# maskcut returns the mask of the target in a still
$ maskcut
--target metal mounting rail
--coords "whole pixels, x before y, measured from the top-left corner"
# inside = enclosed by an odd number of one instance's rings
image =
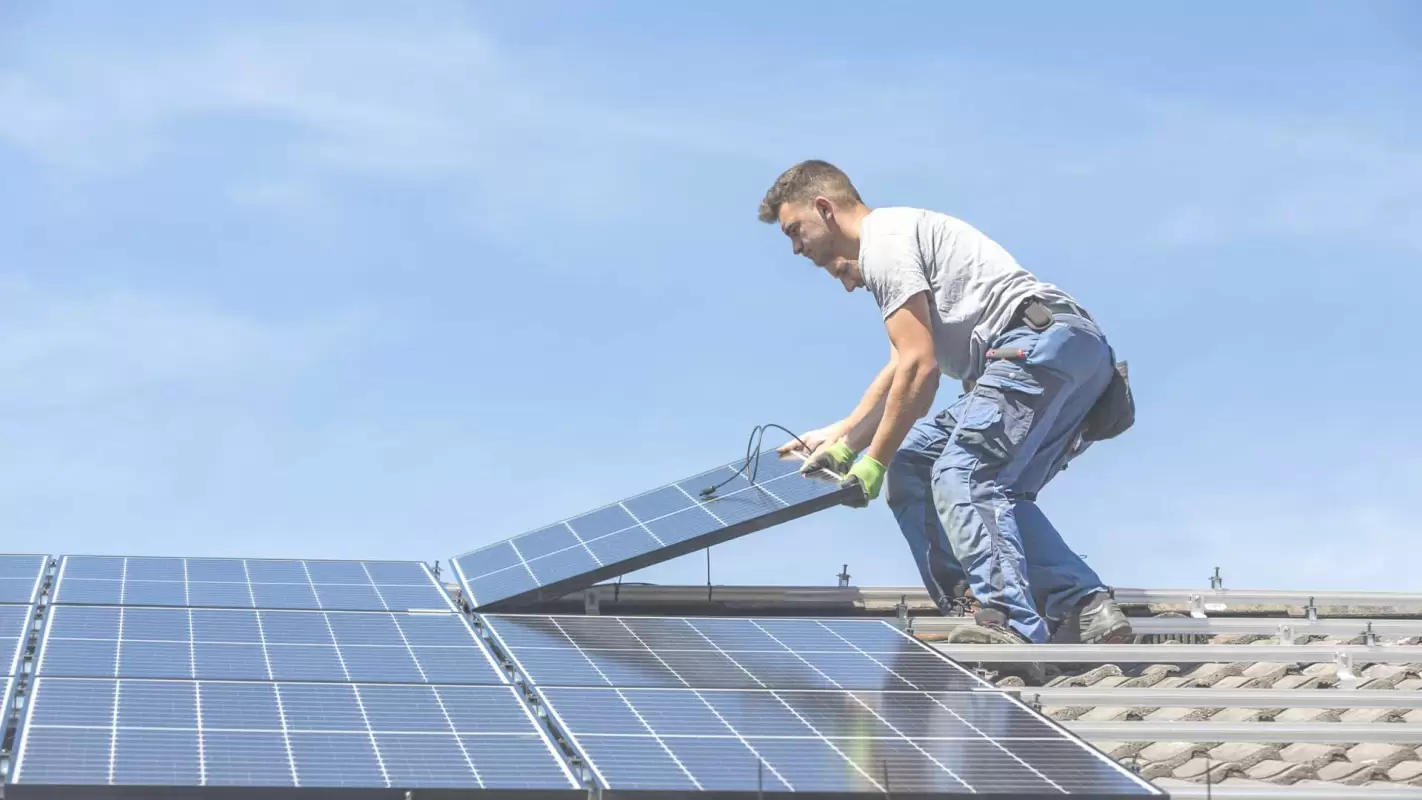
[[[1157,787],[1166,790],[1172,799],[1191,800],[1211,798],[1215,800],[1392,800],[1422,800],[1422,788],[1403,785],[1371,785],[1367,786],[1333,785],[1270,785],[1261,783],[1256,785],[1225,783],[1208,786],[1203,783],[1157,782]]]
[[[1227,611],[1232,606],[1248,605],[1323,606],[1356,606],[1422,610],[1422,593],[1339,591],[1312,591],[1245,589],[1156,589],[1116,588],[1113,593],[1117,601],[1123,604],[1190,604],[1197,596],[1206,604],[1205,610]]]
[[[1253,617],[1247,618],[1131,617],[1130,621],[1134,633],[1144,635],[1206,635],[1251,634],[1294,639],[1306,636],[1363,636],[1370,630],[1374,635],[1398,638],[1422,636],[1422,619],[1392,619],[1336,618],[1321,619]],[[912,623],[914,633],[946,633],[973,622],[970,617],[913,616]]]
[[[1350,658],[1354,663],[1422,663],[1422,646],[1382,646],[1318,644],[1312,645],[1232,645],[1222,644],[1190,645],[1096,645],[1062,644],[985,645],[930,642],[931,646],[953,659],[966,662],[1025,663],[1032,662],[1055,663],[1209,663],[1234,662],[1324,663]]]
[[[1402,723],[1359,723],[1325,722],[1291,723],[1261,722],[1152,722],[1145,721],[1102,722],[1065,721],[1060,723],[1075,735],[1089,741],[1136,742],[1237,742],[1268,743],[1301,742],[1338,744],[1379,743],[1402,745],[1422,745],[1422,725]]]
[[[1309,690],[1263,689],[1216,689],[1204,688],[1186,689],[1059,687],[1002,687],[994,691],[1014,691],[1023,702],[1045,706],[1091,706],[1173,708],[1305,708],[1344,709],[1367,708],[1398,709],[1422,709],[1422,691],[1313,689]]]

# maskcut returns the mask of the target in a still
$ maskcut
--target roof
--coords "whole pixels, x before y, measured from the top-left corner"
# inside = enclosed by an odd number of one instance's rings
[[[1022,700],[1176,796],[1251,797],[1422,797],[1422,594],[1233,590],[1114,590],[1137,631],[1133,644],[1101,645],[984,646],[946,644],[947,633],[970,618],[940,616],[921,587],[656,586],[641,584],[604,585],[516,611],[699,615],[882,616],[896,621],[916,636],[1003,688],[1017,691]],[[1030,686],[1013,667],[1023,660],[1044,664],[1047,678]]]

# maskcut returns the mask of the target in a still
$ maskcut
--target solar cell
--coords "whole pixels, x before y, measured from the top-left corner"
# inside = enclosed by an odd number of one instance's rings
[[[49,560],[49,556],[34,554],[0,554],[0,604],[24,604],[31,605],[37,602],[38,595]]]
[[[8,793],[21,798],[25,787],[72,787],[66,795],[80,797],[83,786],[147,787],[186,786],[421,788],[576,790],[580,786],[511,686],[394,685],[90,679],[37,677],[18,740]]]
[[[741,460],[456,557],[451,561],[472,608],[493,608],[528,599],[556,597],[594,583],[839,504],[851,495],[828,472],[809,477],[799,474],[800,458],[783,459],[772,450],[753,460],[753,470]],[[709,499],[701,491],[725,482]]]
[[[818,620],[798,618],[690,618],[481,614],[498,645],[533,684],[569,686],[909,690],[934,691],[987,688],[992,685],[881,619]]]
[[[0,605],[0,670],[0,676],[17,676],[20,672],[20,662],[23,655],[32,619],[34,607],[24,605]]]
[[[59,677],[186,678],[213,680],[339,681],[405,683],[492,684],[506,681],[464,616],[455,612],[432,613],[211,609],[60,605],[51,608],[37,660],[36,674]]]
[[[65,556],[61,559],[54,594],[56,604],[380,611],[454,609],[452,601],[426,565],[418,562],[288,560],[154,557]]]
[[[890,792],[1007,795],[1020,798],[1077,795],[1100,797],[1150,797],[1164,794],[1080,743],[1063,737],[1057,728],[999,692],[894,692],[815,690],[648,689],[541,687],[536,690],[557,722],[586,756],[601,784],[612,790],[755,791]]]

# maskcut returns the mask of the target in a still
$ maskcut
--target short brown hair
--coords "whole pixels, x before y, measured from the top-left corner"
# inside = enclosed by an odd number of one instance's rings
[[[764,196],[759,207],[758,220],[769,224],[778,220],[781,206],[785,203],[798,203],[811,201],[817,196],[824,196],[837,201],[863,204],[861,197],[849,178],[843,171],[826,161],[813,159],[803,161],[789,168],[779,176]]]

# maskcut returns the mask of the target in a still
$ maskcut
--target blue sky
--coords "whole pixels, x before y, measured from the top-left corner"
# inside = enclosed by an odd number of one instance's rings
[[[761,194],[781,169],[805,157],[828,158],[848,170],[871,205],[923,205],[965,218],[1005,245],[1028,269],[1078,295],[1131,364],[1140,418],[1129,435],[1098,447],[1050,486],[1041,503],[1070,541],[1114,585],[1202,586],[1218,564],[1228,586],[1415,590],[1422,526],[1414,513],[1422,469],[1415,289],[1422,259],[1422,14],[1414,3],[1260,3],[1208,13],[1116,3],[1016,11],[952,5],[781,3],[777,6],[430,2],[412,8],[380,3],[230,4],[7,4],[0,9],[0,511],[3,550],[98,553],[444,559],[737,457],[759,422],[806,430],[847,413],[884,356],[884,335],[871,297],[846,294],[754,216]],[[715,582],[828,585],[846,561],[857,584],[916,584],[918,574],[883,502],[868,510],[832,510],[712,549]],[[626,575],[625,580],[703,582],[702,554]]]

